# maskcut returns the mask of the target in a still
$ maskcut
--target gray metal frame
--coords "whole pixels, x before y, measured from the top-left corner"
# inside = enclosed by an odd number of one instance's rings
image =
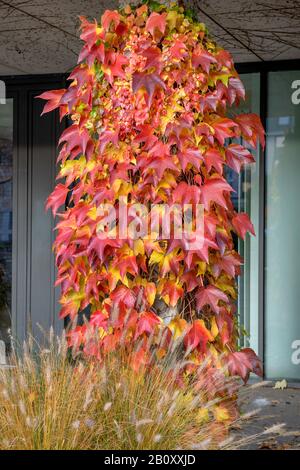
[[[41,341],[43,336],[37,324],[46,330],[52,325],[58,333],[62,328],[64,323],[58,318],[58,289],[54,289],[55,275],[55,261],[50,249],[54,239],[54,227],[55,223],[50,213],[44,215],[44,203],[47,196],[54,186],[56,174],[56,147],[59,136],[64,126],[59,124],[58,113],[52,113],[41,118],[40,114],[43,106],[43,101],[34,98],[45,90],[64,87],[64,76],[43,76],[41,77],[14,77],[4,78],[7,89],[7,97],[14,99],[14,130],[13,171],[13,241],[12,280],[12,335],[22,342],[31,330]],[[39,160],[44,162],[39,165]]]

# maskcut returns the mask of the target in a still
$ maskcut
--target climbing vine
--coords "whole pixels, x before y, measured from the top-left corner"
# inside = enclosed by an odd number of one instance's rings
[[[259,117],[253,114],[238,114],[230,118],[227,110],[245,97],[244,87],[235,69],[230,53],[218,46],[210,37],[205,26],[175,3],[168,7],[152,2],[138,7],[126,6],[118,11],[105,11],[99,23],[81,17],[81,38],[84,43],[77,66],[70,75],[68,88],[44,93],[39,97],[47,100],[44,113],[59,108],[61,118],[68,115],[73,123],[61,135],[58,162],[60,166],[59,182],[46,203],[55,216],[71,189],[69,208],[59,213],[55,248],[58,271],[57,284],[61,285],[61,318],[69,317],[74,323],[80,311],[90,307],[89,322],[73,329],[69,335],[71,344],[99,357],[122,344],[139,342],[138,352],[134,357],[135,364],[151,361],[147,346],[148,337],[164,333],[165,339],[158,352],[161,357],[170,342],[182,336],[187,355],[196,364],[209,354],[215,364],[225,366],[230,375],[240,375],[245,381],[250,372],[260,373],[260,361],[251,349],[237,350],[238,328],[236,312],[236,276],[240,274],[241,258],[234,248],[233,233],[244,238],[247,232],[255,233],[247,214],[235,212],[230,196],[233,191],[223,174],[226,166],[238,173],[244,165],[255,161],[250,149],[255,149],[259,140],[264,146],[264,132]],[[195,228],[196,221],[189,222],[199,243],[190,244],[185,231],[180,239],[171,228],[167,238],[158,231],[133,237],[130,231],[121,236],[121,205],[125,200],[127,225],[142,225],[141,214],[136,211],[137,204],[147,208],[155,204],[159,221],[164,222],[166,215],[162,207],[190,205],[194,213],[196,206],[202,207],[202,225],[200,229]],[[87,341],[90,330],[97,331],[97,341]],[[175,214],[169,218],[173,223],[182,221]]]

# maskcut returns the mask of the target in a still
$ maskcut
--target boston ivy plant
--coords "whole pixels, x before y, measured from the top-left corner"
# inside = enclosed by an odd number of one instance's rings
[[[177,5],[167,7],[154,2],[137,7],[126,6],[118,11],[105,11],[99,23],[81,17],[81,38],[84,43],[77,66],[71,73],[69,88],[43,93],[40,97],[47,100],[44,113],[59,108],[61,118],[68,114],[73,124],[63,132],[59,142],[61,146],[58,161],[60,165],[59,182],[48,200],[47,206],[56,214],[72,185],[71,206],[59,215],[55,245],[58,273],[57,284],[61,285],[61,317],[75,319],[80,311],[90,305],[91,313],[88,325],[78,326],[70,333],[70,344],[82,345],[89,354],[101,355],[122,343],[140,341],[138,360],[146,363],[151,358],[146,345],[149,336],[165,332],[166,345],[181,335],[188,355],[196,364],[209,354],[214,365],[223,365],[230,374],[239,375],[246,380],[250,372],[260,373],[260,362],[252,349],[237,350],[238,325],[236,319],[236,276],[240,274],[241,258],[234,248],[233,233],[244,238],[247,231],[254,233],[253,226],[246,213],[236,213],[230,197],[233,190],[224,176],[224,165],[239,173],[244,165],[254,161],[250,148],[256,149],[258,139],[264,146],[264,132],[259,117],[253,114],[240,114],[229,118],[228,109],[245,97],[244,87],[235,69],[231,55],[211,39],[204,24],[197,22],[192,14]],[[173,230],[168,238],[145,235],[138,238],[120,236],[120,205],[123,197],[129,208],[138,203],[147,207],[177,204],[203,205],[202,243],[191,247],[185,238],[176,238]],[[103,220],[111,220],[98,209],[101,204],[108,204],[117,214],[115,223],[100,227]],[[97,344],[87,346],[87,335],[91,328],[99,331]],[[165,353],[161,346],[160,355]]]

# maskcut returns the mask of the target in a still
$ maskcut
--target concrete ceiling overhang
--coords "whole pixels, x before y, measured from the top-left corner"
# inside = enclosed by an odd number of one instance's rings
[[[91,19],[95,18],[99,19],[105,9],[115,9],[118,5],[118,1],[100,0],[0,0],[0,75],[9,75],[55,73],[64,73],[70,70],[76,63],[81,44],[79,37],[79,16],[84,15]],[[295,59],[300,59],[300,0],[190,0],[189,2],[197,12],[200,21],[206,23],[211,35],[223,46],[231,52],[236,62],[256,62]]]

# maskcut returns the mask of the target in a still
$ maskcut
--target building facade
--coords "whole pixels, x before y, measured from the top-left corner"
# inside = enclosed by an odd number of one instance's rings
[[[256,164],[245,167],[240,175],[230,172],[226,175],[235,190],[234,203],[238,210],[248,212],[255,226],[256,237],[247,235],[246,240],[239,242],[239,251],[244,258],[243,271],[239,281],[238,311],[244,335],[243,345],[252,347],[258,352],[264,363],[264,373],[267,378],[286,378],[293,381],[300,380],[300,288],[298,271],[300,264],[299,234],[300,206],[300,65],[292,60],[280,63],[242,64],[238,67],[247,92],[247,99],[238,112],[254,112],[260,114],[266,130],[266,151],[257,149]],[[13,336],[22,341],[30,330],[40,339],[51,324],[58,331],[63,327],[62,322],[58,318],[58,291],[54,288],[55,274],[55,264],[51,246],[54,239],[54,222],[50,213],[45,213],[44,202],[54,186],[56,170],[55,160],[57,153],[56,146],[62,127],[55,113],[40,117],[43,103],[34,97],[45,90],[64,86],[65,77],[61,75],[26,77],[5,78],[7,94],[6,103],[0,105],[0,218],[1,307],[0,328],[2,339],[8,341],[8,329],[12,329]]]

